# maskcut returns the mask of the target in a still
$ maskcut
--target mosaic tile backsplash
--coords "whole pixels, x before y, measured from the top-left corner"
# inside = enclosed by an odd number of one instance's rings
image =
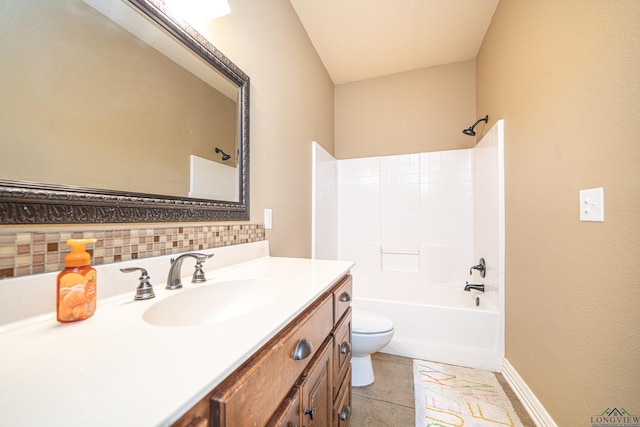
[[[112,229],[108,230],[86,230],[74,232],[27,231],[23,232],[0,231],[0,278],[5,278],[59,271],[64,267],[64,259],[70,248],[66,244],[66,240],[73,238],[97,238],[96,244],[88,245],[87,250],[92,256],[92,266],[135,259],[139,259],[184,252],[260,241],[265,239],[265,230],[262,224],[235,225],[184,226]]]

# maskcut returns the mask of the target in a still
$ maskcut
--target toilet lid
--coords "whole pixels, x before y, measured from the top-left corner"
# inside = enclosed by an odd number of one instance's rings
[[[352,330],[354,333],[369,334],[381,333],[391,331],[394,327],[393,322],[389,319],[381,315],[358,309],[353,309],[352,314]]]

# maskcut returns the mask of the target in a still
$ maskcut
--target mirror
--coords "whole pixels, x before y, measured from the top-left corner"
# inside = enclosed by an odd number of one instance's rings
[[[171,16],[162,0],[94,0],[34,1],[8,0],[0,3],[0,93],[0,138],[4,152],[0,159],[0,224],[225,221],[249,219],[249,77],[185,22]]]

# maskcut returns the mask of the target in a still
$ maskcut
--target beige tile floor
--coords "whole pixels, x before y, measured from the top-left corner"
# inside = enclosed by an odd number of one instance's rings
[[[352,394],[352,416],[349,427],[415,427],[415,416],[413,382],[413,359],[382,353],[377,353],[372,356],[375,380],[372,385],[364,387],[353,387]],[[518,416],[525,427],[536,427],[533,422],[500,374],[495,374],[511,401]]]

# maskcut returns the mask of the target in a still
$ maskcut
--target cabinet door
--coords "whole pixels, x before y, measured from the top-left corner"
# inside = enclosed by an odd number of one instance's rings
[[[338,398],[336,400],[334,404],[333,419],[333,427],[348,427],[351,417],[351,367],[349,366],[347,374],[344,378],[339,388]]]
[[[295,386],[292,390],[288,397],[284,400],[279,409],[275,413],[273,418],[268,422],[267,427],[300,427],[301,408],[300,405],[300,390],[298,386]]]
[[[350,365],[351,357],[352,329],[351,314],[352,313],[351,308],[348,308],[340,322],[335,328],[333,333],[334,337],[333,363],[334,375],[334,394],[333,399],[337,398],[338,391]]]
[[[332,347],[333,339],[329,337],[318,352],[320,355],[309,369],[308,373],[302,386],[302,396],[303,408],[302,425],[306,427],[323,427],[330,426],[332,422],[333,394]]]

